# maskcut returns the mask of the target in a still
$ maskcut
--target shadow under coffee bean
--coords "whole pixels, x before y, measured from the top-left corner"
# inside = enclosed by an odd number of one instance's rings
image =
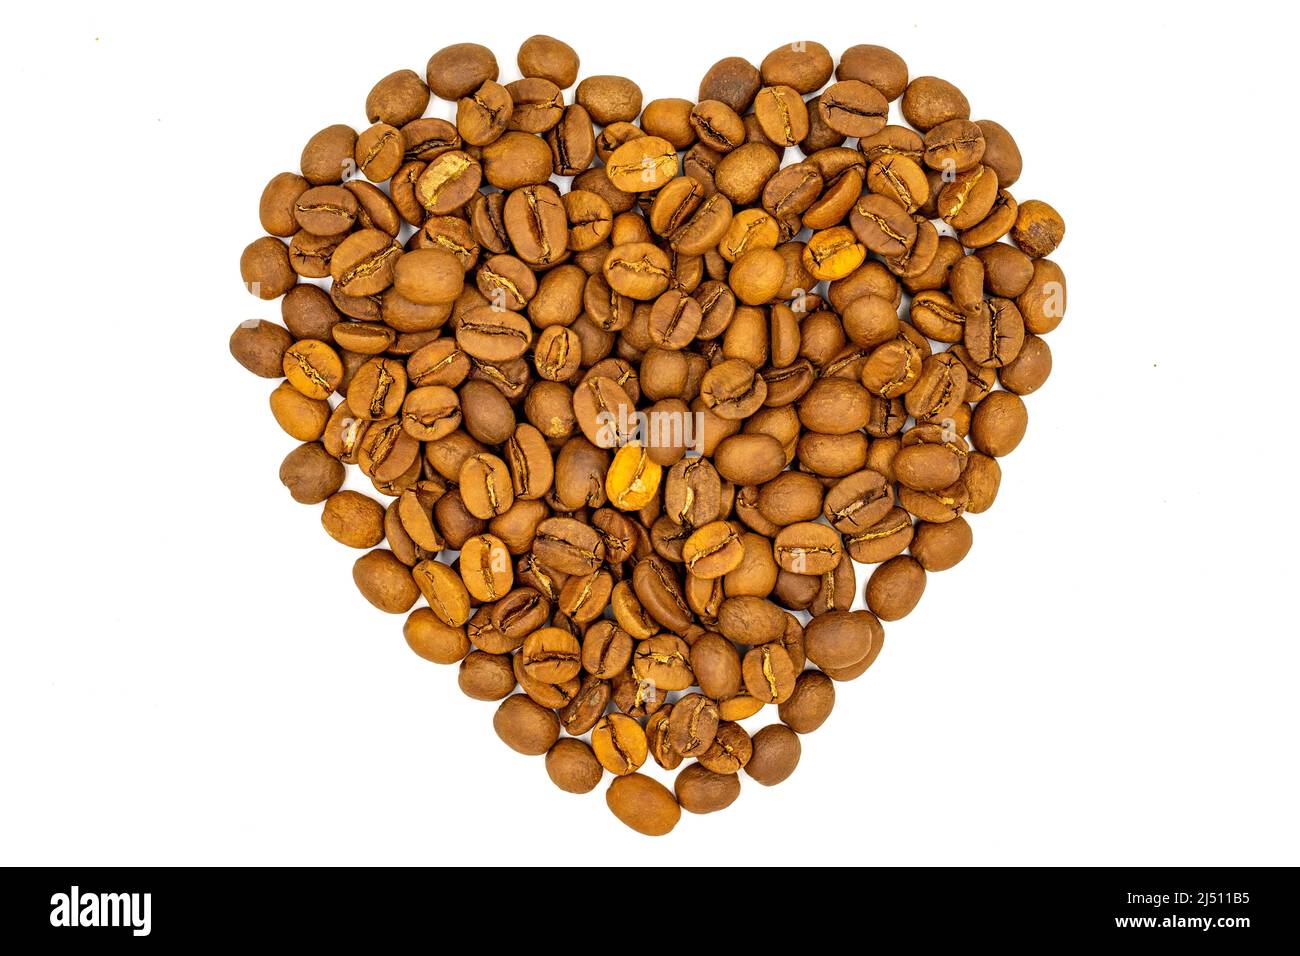
[[[518,79],[508,80],[488,47],[462,42],[435,52],[424,74],[402,69],[378,80],[364,101],[365,128],[336,123],[308,137],[296,170],[272,175],[258,203],[262,233],[240,255],[242,281],[259,300],[281,299],[281,323],[259,318],[238,324],[229,342],[236,361],[274,384],[269,405],[292,444],[279,473],[294,500],[319,506],[327,535],[362,553],[352,568],[357,589],[378,610],[405,615],[404,638],[420,658],[459,667],[458,684],[470,698],[498,703],[492,726],[516,753],[538,756],[560,790],[587,794],[611,776],[605,801],[619,821],[647,836],[668,833],[686,812],[719,812],[740,797],[741,777],[771,787],[795,772],[805,735],[830,718],[838,684],[860,678],[882,651],[884,625],[907,616],[923,597],[929,575],[955,567],[973,547],[968,515],[988,511],[1000,490],[1001,460],[1021,443],[1028,423],[1025,397],[1045,385],[1053,363],[1047,337],[1065,316],[1065,273],[1050,257],[1065,236],[1064,220],[1048,202],[1012,195],[1023,161],[1012,134],[993,120],[973,119],[969,100],[947,79],[910,76],[904,59],[879,45],[851,45],[837,61],[819,42],[789,43],[755,63],[727,55],[704,74],[695,99],[644,100],[631,78],[581,75],[578,53],[558,39],[534,35],[517,52]],[[375,496],[342,488],[350,464],[373,483]],[[435,96],[454,105],[455,123],[426,115]],[[772,705],[778,718],[752,733],[742,724]],[[643,772],[650,762],[676,774],[673,790]]]

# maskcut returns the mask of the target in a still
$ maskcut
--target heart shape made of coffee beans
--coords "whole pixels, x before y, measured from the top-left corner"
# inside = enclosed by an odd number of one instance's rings
[[[1064,316],[1065,275],[1051,259],[1065,225],[1051,205],[1012,197],[1022,160],[1013,137],[995,121],[973,120],[965,95],[938,77],[909,78],[904,60],[882,46],[854,45],[836,63],[825,46],[806,40],[773,50],[758,66],[730,56],[707,71],[696,99],[643,100],[635,82],[615,75],[578,78],[578,55],[562,41],[537,35],[518,50],[519,79],[503,85],[491,50],[461,43],[434,53],[424,78],[407,69],[380,79],[364,102],[368,129],[335,124],[309,138],[297,171],[274,176],[260,198],[261,236],[243,250],[242,279],[263,300],[281,299],[282,324],[253,319],[234,330],[231,353],[253,373],[282,380],[269,397],[276,422],[298,443],[279,473],[295,501],[323,505],[322,524],[333,539],[366,552],[353,565],[356,587],[380,611],[406,615],[404,638],[421,658],[459,666],[459,687],[472,698],[499,703],[493,727],[514,751],[539,756],[560,789],[588,793],[610,772],[606,803],[619,819],[642,834],[664,834],[687,812],[716,812],[739,796],[741,773],[766,786],[785,780],[799,762],[800,740],[830,715],[837,683],[860,677],[881,652],[885,623],[909,614],[932,574],[955,566],[972,546],[967,514],[988,510],[1000,487],[1000,458],[1016,448],[1027,428],[1024,400],[1051,372],[1046,336]],[[343,488],[346,465],[357,465],[383,499]],[[648,759],[677,774],[672,791],[641,771]],[[774,703],[780,720],[750,734],[743,724]],[[875,565],[858,611],[855,563]],[[434,97],[455,104],[454,121],[429,114]],[[907,125],[888,122],[895,100]]]

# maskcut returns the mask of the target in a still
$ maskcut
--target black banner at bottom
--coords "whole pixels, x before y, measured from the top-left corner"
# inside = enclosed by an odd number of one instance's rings
[[[760,871],[715,878],[708,867],[682,867],[690,875],[661,882],[643,868],[623,872],[611,867],[578,884],[546,875],[493,881],[434,870],[145,868],[141,869],[7,869],[7,891],[0,894],[0,919],[13,938],[103,946],[148,946],[152,941],[213,943],[286,940],[297,944],[430,938],[454,940],[465,931],[477,933],[476,910],[488,913],[496,943],[543,930],[530,911],[572,912],[571,931],[604,923],[597,911],[616,904],[621,886],[629,908],[615,922],[636,935],[662,942],[670,925],[694,936],[706,930],[709,912],[723,906],[736,920],[728,932],[745,936],[743,912],[770,929],[834,937],[863,932],[864,943],[880,932],[913,941],[1133,941],[1140,945],[1248,948],[1293,937],[1292,869],[1038,869]],[[548,928],[550,938],[568,921]]]

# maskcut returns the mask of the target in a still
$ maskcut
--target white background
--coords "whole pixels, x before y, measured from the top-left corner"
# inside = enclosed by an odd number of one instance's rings
[[[626,830],[604,807],[603,788],[582,798],[557,791],[537,759],[511,753],[491,731],[492,706],[463,697],[454,672],[411,655],[400,623],[365,604],[350,581],[355,554],[323,534],[318,508],[293,504],[275,474],[290,447],[265,407],[272,383],[249,376],[229,356],[226,339],[240,320],[280,315],[242,290],[236,261],[258,230],[257,196],[271,174],[294,167],[307,136],[334,121],[364,127],[363,101],[374,80],[461,39],[491,44],[509,80],[519,40],[536,31],[562,36],[581,52],[584,73],[625,73],[653,96],[694,97],[701,74],[723,54],[759,59],[795,37],[771,3],[565,9],[542,18],[540,3],[482,21],[485,4],[383,4],[371,22],[358,6],[255,4],[137,6],[40,4],[6,25],[3,41],[5,192],[2,295],[7,423],[0,677],[0,862],[54,864],[718,862],[741,864],[1297,864],[1297,686],[1295,446],[1294,30],[1243,3],[1214,12],[1124,4],[876,4],[824,1],[800,10],[802,33],[833,49],[870,41],[899,50],[915,74],[941,74],[1015,134],[1027,163],[1016,197],[1049,199],[1069,223],[1059,260],[1070,279],[1067,321],[1050,336],[1056,371],[1030,403],[1030,434],[1010,458],[996,507],[971,519],[977,544],[962,566],[931,578],[919,610],[888,628],[884,654],[861,680],[841,686],[832,719],[808,738],[797,774],[773,790],[742,776],[742,798],[724,813],[684,820],[657,843]]]

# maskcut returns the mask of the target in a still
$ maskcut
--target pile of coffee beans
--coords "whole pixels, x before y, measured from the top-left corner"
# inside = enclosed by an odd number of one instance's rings
[[[800,738],[828,719],[839,683],[862,675],[881,652],[885,623],[905,617],[919,602],[930,574],[956,566],[973,544],[966,517],[993,505],[1005,457],[1026,433],[1025,396],[1044,384],[1053,361],[1045,339],[1065,314],[1065,275],[1049,257],[1064,237],[1063,218],[1046,202],[1013,197],[1022,159],[1011,133],[992,120],[974,120],[963,92],[937,76],[911,77],[901,57],[878,45],[851,46],[836,63],[824,45],[803,40],[770,52],[759,65],[728,56],[705,73],[696,99],[644,100],[631,78],[579,75],[579,56],[561,40],[535,35],[517,51],[520,79],[504,83],[491,50],[465,42],[435,52],[423,77],[406,69],[380,79],[365,99],[366,129],[335,124],[309,137],[297,170],[274,175],[260,198],[261,235],[241,255],[242,280],[262,300],[280,299],[282,322],[245,321],[230,338],[233,356],[257,376],[282,379],[269,396],[273,417],[298,444],[279,471],[295,501],[321,505],[325,532],[362,554],[352,571],[357,588],[377,609],[406,616],[404,638],[419,657],[458,668],[464,694],[498,704],[493,727],[512,750],[541,757],[558,788],[584,794],[611,774],[606,803],[620,820],[646,835],[668,833],[681,815],[722,810],[738,797],[742,772],[764,786],[787,779],[800,759]],[[380,497],[343,489],[346,465],[356,465]],[[751,734],[742,724],[770,703],[780,719]],[[641,771],[649,759],[676,775],[673,791]],[[859,611],[857,564],[873,565]],[[907,125],[889,122],[895,101]]]

